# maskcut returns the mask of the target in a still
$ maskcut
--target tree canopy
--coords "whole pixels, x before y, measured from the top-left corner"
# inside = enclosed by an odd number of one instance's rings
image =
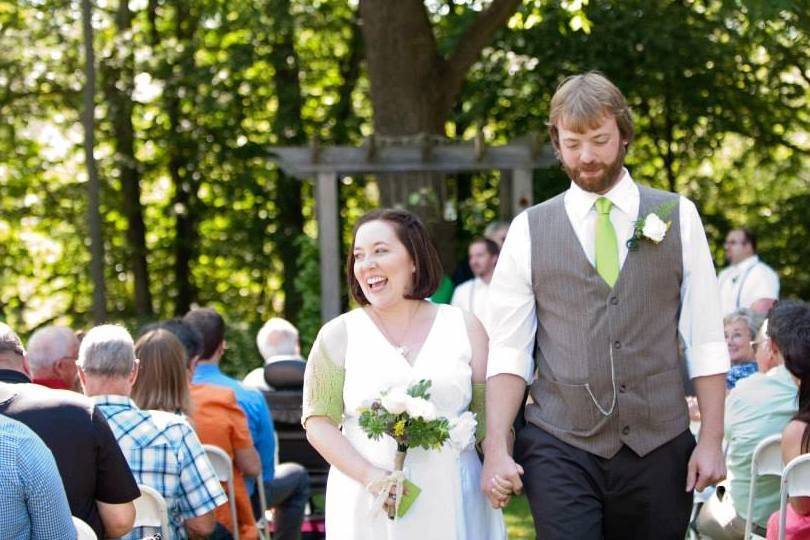
[[[254,361],[252,335],[262,321],[278,313],[301,325],[306,343],[318,328],[318,277],[312,185],[285,176],[269,160],[270,146],[298,144],[360,144],[368,134],[409,134],[420,130],[469,140],[479,131],[493,145],[545,130],[549,99],[564,76],[592,69],[601,70],[623,90],[633,110],[637,133],[626,162],[637,180],[690,196],[701,210],[718,265],[723,265],[721,243],[729,227],[746,224],[760,232],[761,255],[781,273],[784,295],[810,298],[810,211],[810,128],[810,7],[805,0],[561,0],[399,0],[396,13],[384,10],[380,2],[325,0],[97,0],[91,4],[97,81],[95,88],[95,156],[99,176],[108,318],[132,324],[181,313],[194,303],[220,308],[230,325],[235,372]],[[0,316],[23,334],[55,320],[81,327],[93,321],[86,168],[82,148],[82,90],[85,84],[81,3],[49,0],[0,0],[0,179]],[[463,259],[465,242],[499,214],[497,173],[447,178],[449,197],[458,210],[456,258]],[[371,177],[342,178],[340,195],[344,245],[355,218],[379,202],[379,184]],[[538,201],[564,189],[568,182],[557,169],[536,174],[535,194]]]

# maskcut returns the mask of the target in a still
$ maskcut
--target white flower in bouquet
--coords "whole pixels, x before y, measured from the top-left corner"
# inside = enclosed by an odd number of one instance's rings
[[[437,413],[435,405],[431,402],[422,398],[408,396],[406,403],[406,410],[409,416],[416,418],[420,418],[426,421],[431,421],[437,419]]]
[[[413,399],[407,393],[406,389],[402,387],[394,387],[381,397],[381,405],[390,413],[396,415],[400,414],[406,411],[409,400]]]
[[[469,411],[466,411],[454,419],[450,420],[449,433],[449,440],[451,445],[455,448],[460,451],[465,449],[475,442],[475,433],[477,425],[475,414]]]
[[[650,213],[645,220],[642,230],[642,235],[656,243],[660,243],[664,238],[668,229],[668,224],[663,221],[659,216],[654,213]]]

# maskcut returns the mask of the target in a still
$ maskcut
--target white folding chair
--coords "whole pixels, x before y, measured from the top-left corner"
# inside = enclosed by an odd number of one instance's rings
[[[236,507],[232,460],[224,450],[214,445],[204,444],[203,447],[209,460],[211,463],[219,481],[227,483],[228,496],[233,528],[232,532],[234,540],[239,540],[239,530]]]
[[[147,485],[139,484],[141,496],[134,501],[135,509],[136,513],[134,527],[146,527],[159,529],[160,533],[163,538],[170,538],[170,531],[167,504],[162,495],[155,489]]]
[[[77,533],[77,540],[97,540],[97,536],[91,526],[76,516],[72,516],[72,520]]]
[[[271,536],[270,529],[270,521],[267,517],[267,512],[268,512],[265,492],[263,480],[261,463],[260,461],[259,475],[255,477],[259,498],[261,510],[260,516],[256,523],[260,538],[263,540],[270,540]]]
[[[751,475],[749,489],[749,496],[747,508],[747,517],[744,538],[744,540],[749,540],[752,536],[752,524],[751,517],[753,510],[753,505],[755,498],[756,481],[759,476],[773,475],[771,476],[781,476],[783,467],[781,451],[781,434],[776,434],[765,438],[758,443],[752,455],[751,468]]]
[[[785,540],[785,532],[788,497],[793,497],[810,496],[810,454],[804,454],[792,459],[785,467],[782,475],[779,518],[779,540]]]

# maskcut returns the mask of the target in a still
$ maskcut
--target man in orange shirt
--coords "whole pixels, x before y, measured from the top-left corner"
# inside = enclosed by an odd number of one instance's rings
[[[252,442],[245,415],[237,403],[233,390],[212,385],[191,385],[192,417],[195,430],[203,443],[217,446],[229,455],[233,463],[234,491],[240,539],[255,540],[258,536],[250,500],[244,481],[243,475],[254,476],[261,474],[260,460]],[[214,510],[217,521],[233,531],[229,505],[221,505]]]

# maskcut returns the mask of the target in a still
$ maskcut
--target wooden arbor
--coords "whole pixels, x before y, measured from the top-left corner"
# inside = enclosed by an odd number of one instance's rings
[[[341,313],[340,289],[341,261],[339,234],[338,201],[339,178],[350,175],[374,175],[379,181],[405,185],[405,189],[387,191],[400,194],[392,200],[382,201],[393,206],[406,206],[402,195],[423,179],[451,174],[490,170],[500,170],[502,180],[500,188],[500,213],[502,219],[509,220],[533,203],[533,170],[556,164],[551,145],[543,145],[536,137],[523,143],[515,142],[500,146],[486,147],[479,141],[454,143],[439,137],[422,135],[414,137],[382,140],[371,137],[362,147],[344,146],[321,147],[316,143],[309,146],[273,147],[270,154],[285,173],[300,179],[314,179],[320,255],[321,301],[321,318],[325,322]]]

